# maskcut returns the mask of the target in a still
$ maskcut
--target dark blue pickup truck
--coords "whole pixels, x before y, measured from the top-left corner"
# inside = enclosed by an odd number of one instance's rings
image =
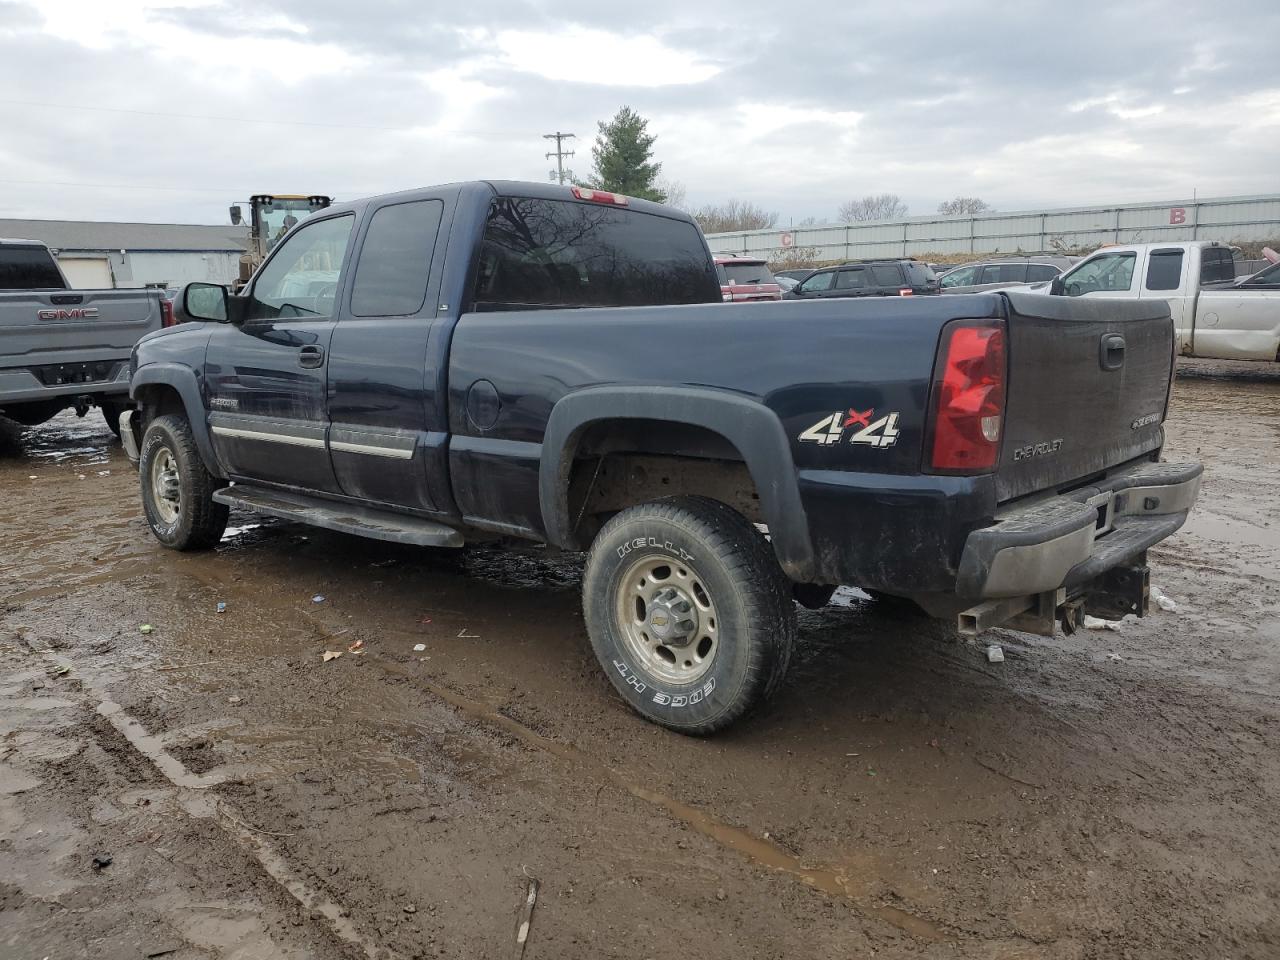
[[[1146,550],[1182,525],[1199,489],[1200,465],[1159,463],[1173,364],[1173,329],[1164,303],[1085,300],[1001,293],[951,297],[724,304],[706,243],[690,217],[660,205],[576,187],[475,181],[335,205],[292,229],[239,296],[212,284],[189,284],[180,301],[180,325],[145,337],[133,352],[131,390],[138,409],[124,417],[124,442],[139,461],[144,512],[157,539],[178,550],[213,546],[221,537],[231,506],[384,540],[456,549],[477,538],[518,537],[587,552],[583,603],[592,646],[617,690],[643,715],[685,733],[709,733],[733,721],[779,686],[795,644],[795,601],[820,606],[839,583],[906,598],[974,633],[999,623],[1045,633],[1072,628],[1084,609],[1109,617],[1147,610]]]

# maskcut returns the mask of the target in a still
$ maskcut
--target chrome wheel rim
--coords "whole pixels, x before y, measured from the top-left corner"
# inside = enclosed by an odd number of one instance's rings
[[[673,684],[691,684],[700,680],[709,670],[718,648],[718,621],[716,607],[704,580],[692,564],[661,555],[646,555],[632,561],[621,575],[617,597],[617,618],[625,648],[631,660],[654,678]]]
[[[164,525],[172,525],[178,521],[181,510],[181,492],[179,475],[176,460],[171,451],[166,447],[161,447],[152,459],[150,471],[150,481],[155,509]]]

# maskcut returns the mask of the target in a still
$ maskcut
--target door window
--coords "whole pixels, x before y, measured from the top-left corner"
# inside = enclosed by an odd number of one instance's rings
[[[296,229],[277,249],[262,269],[254,283],[246,315],[246,321],[294,318],[315,319],[332,317],[343,266],[343,261],[354,218],[348,215],[307,223]]]
[[[1165,249],[1152,251],[1149,261],[1145,284],[1146,289],[1152,291],[1165,291],[1179,289],[1184,256],[1182,249]]]
[[[978,268],[975,266],[969,266],[950,271],[942,277],[940,284],[943,289],[960,286],[973,285]]]
[[[875,264],[870,268],[873,280],[873,285],[883,287],[900,287],[903,283],[901,272],[896,264]]]
[[[977,282],[981,284],[998,283],[1020,283],[1025,281],[1027,268],[1026,264],[1007,263],[1005,264],[989,264],[983,267],[979,278]]]
[[[796,288],[796,292],[806,294],[826,291],[831,289],[835,274],[832,270],[812,275]]]
[[[383,207],[373,214],[354,273],[351,311],[355,316],[366,317],[406,316],[418,313],[424,305],[436,237],[443,213],[443,202],[439,200],[421,200]]]
[[[1064,290],[1068,296],[1078,296],[1093,292],[1127,292],[1131,288],[1136,259],[1134,252],[1105,254],[1089,259],[1064,277]]]
[[[1060,271],[1057,267],[1047,264],[1032,264],[1027,266],[1027,280],[1032,283],[1052,280],[1059,275]]]
[[[835,285],[836,290],[854,290],[866,288],[866,281],[865,270],[862,266],[839,271]]]

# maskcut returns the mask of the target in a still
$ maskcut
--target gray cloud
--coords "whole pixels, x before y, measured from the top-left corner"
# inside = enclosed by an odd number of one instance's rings
[[[580,134],[573,169],[587,173],[594,126],[625,102],[650,118],[665,174],[685,183],[693,203],[743,196],[791,217],[830,216],[841,201],[866,192],[896,191],[920,214],[952,194],[979,194],[1002,209],[1272,190],[1280,147],[1280,81],[1268,75],[1280,9],[1229,18],[1147,2],[1066,8],[1024,3],[879,5],[819,4],[790,16],[762,3],[649,2],[645,27],[672,52],[718,67],[717,75],[692,84],[611,83],[610,59],[623,56],[641,28],[598,2],[523,3],[482,0],[444,10],[419,3],[334,0],[234,0],[217,8],[154,8],[140,28],[123,29],[90,46],[45,30],[36,4],[0,2],[0,215],[221,221],[227,204],[256,190],[328,191],[343,196],[471,177],[545,178],[543,132],[565,128]],[[552,35],[574,28],[616,33],[603,49],[582,49],[580,62],[602,64],[579,81],[552,80],[554,57],[580,59],[575,50],[530,51],[518,67],[492,47],[496,28]],[[161,117],[64,108],[69,104],[183,115]]]

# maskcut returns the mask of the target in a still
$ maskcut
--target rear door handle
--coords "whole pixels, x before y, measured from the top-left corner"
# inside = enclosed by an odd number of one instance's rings
[[[1118,369],[1123,366],[1126,346],[1124,338],[1118,334],[1106,334],[1101,338],[1099,358],[1101,369],[1109,371]]]
[[[300,348],[299,353],[299,365],[304,368],[318,368],[323,365],[325,353],[323,348],[315,345],[310,345]]]

